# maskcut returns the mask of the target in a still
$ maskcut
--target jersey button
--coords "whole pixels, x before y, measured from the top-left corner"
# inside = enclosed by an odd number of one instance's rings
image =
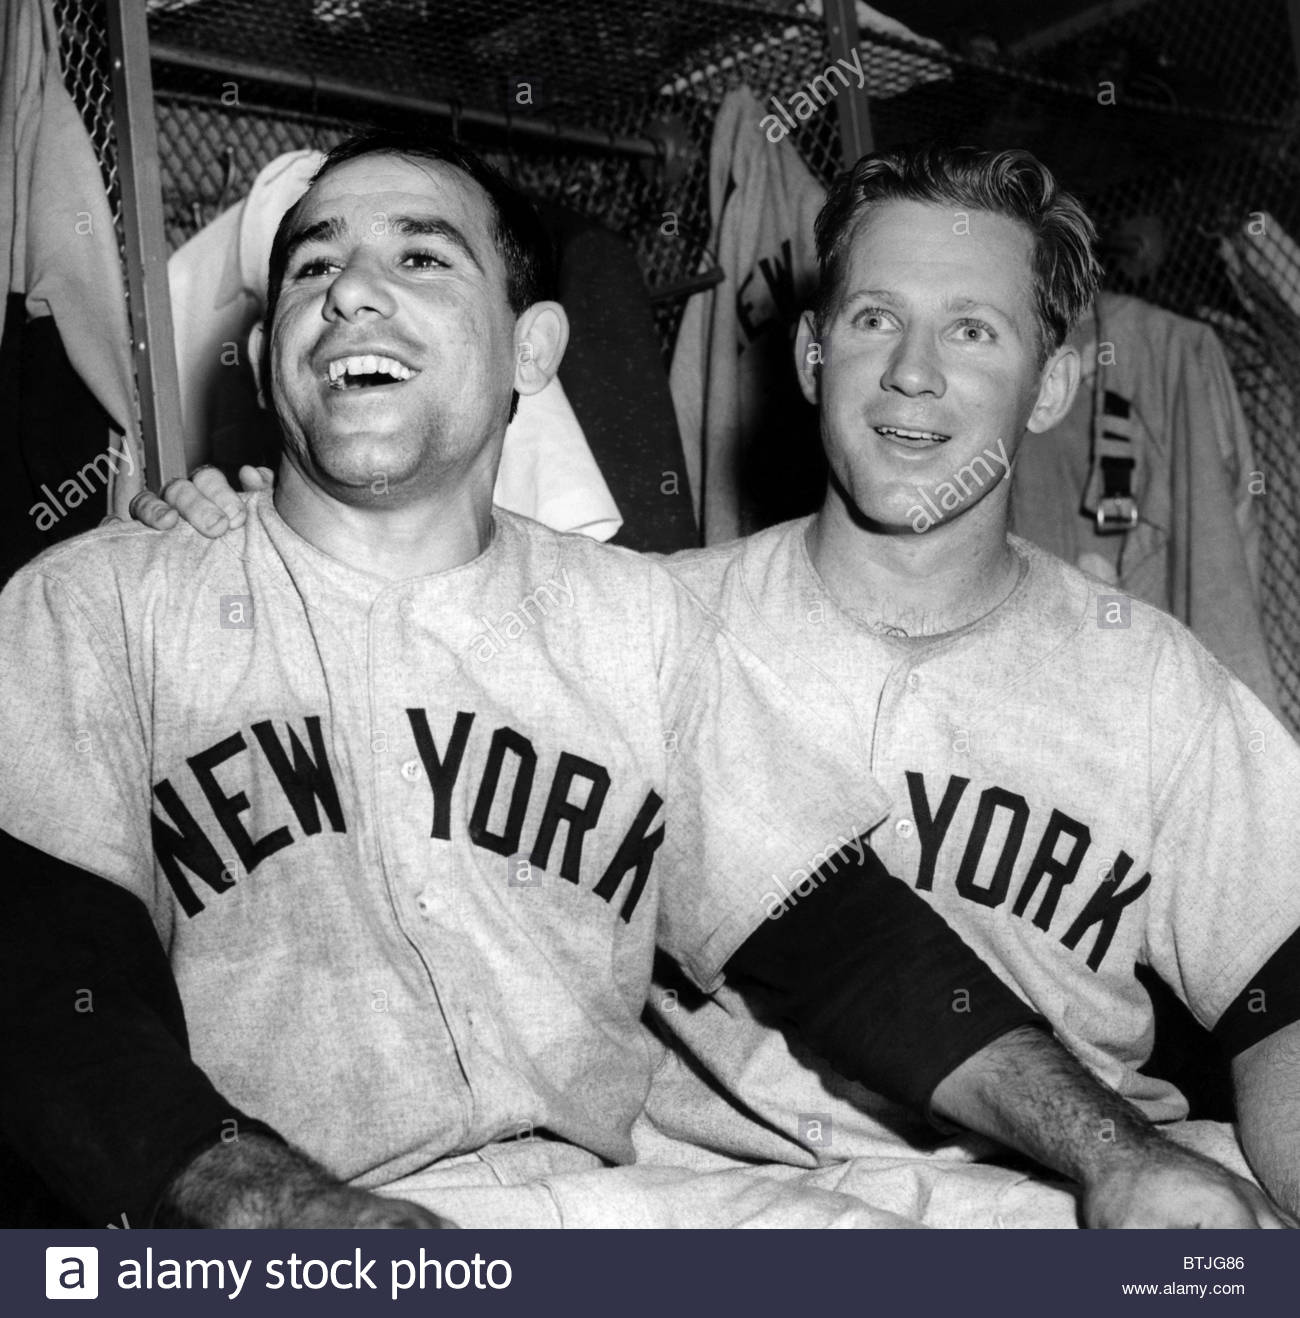
[[[401,765],[401,773],[403,777],[409,781],[416,781],[420,778],[422,770],[419,760],[410,760]]]
[[[426,889],[420,893],[416,899],[416,905],[421,914],[428,917],[432,913],[434,906],[433,895]]]
[[[921,684],[920,676],[915,672],[910,672],[906,679],[906,686],[908,690],[914,692],[918,690]]]
[[[914,823],[909,819],[903,818],[896,821],[895,830],[898,836],[902,838],[910,838],[914,831]]]

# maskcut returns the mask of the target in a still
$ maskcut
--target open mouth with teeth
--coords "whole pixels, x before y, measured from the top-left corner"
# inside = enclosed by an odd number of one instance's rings
[[[884,425],[879,425],[872,428],[881,436],[904,444],[910,447],[924,447],[944,444],[951,438],[949,434]]]
[[[414,377],[418,372],[391,357],[372,354],[336,358],[328,364],[328,386],[335,390],[350,390],[370,388],[400,384]]]

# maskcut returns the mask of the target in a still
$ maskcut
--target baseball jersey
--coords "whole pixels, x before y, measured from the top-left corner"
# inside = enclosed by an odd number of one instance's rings
[[[707,990],[731,954],[765,918],[771,881],[877,823],[884,796],[820,749],[828,734],[767,666],[744,653],[660,564],[495,510],[492,541],[479,557],[450,571],[396,583],[353,569],[313,548],[280,519],[269,496],[250,496],[245,526],[213,542],[186,528],[161,537],[140,526],[106,527],[51,551],[17,574],[0,599],[5,641],[0,659],[0,826],[30,845],[123,886],[147,903],[185,1003],[193,1057],[223,1094],[348,1180],[375,1187],[446,1156],[542,1128],[613,1162],[631,1159],[630,1127],[648,1089],[653,1050],[639,1023],[657,943]]]
[[[1153,1045],[1153,1012],[1134,966],[1149,965],[1208,1028],[1229,1009],[1268,1013],[1268,1001],[1238,1002],[1255,975],[1300,925],[1300,749],[1277,720],[1172,617],[1103,585],[1026,542],[1012,539],[1022,572],[1012,595],[986,617],[944,636],[908,639],[877,635],[837,608],[806,551],[806,519],[779,526],[732,545],[676,557],[670,566],[794,687],[832,694],[853,709],[836,736],[864,761],[891,798],[889,813],[869,840],[889,872],[924,896],[998,974],[1050,1020],[1060,1037],[1100,1077],[1158,1121],[1186,1116],[1186,1100],[1172,1085],[1141,1073]],[[739,1102],[729,1113],[681,1065],[665,1064],[649,1106],[652,1123],[678,1137],[756,1156],[802,1160],[827,1153],[800,1136],[801,1113],[838,1114],[832,1156],[879,1151],[875,1137],[935,1141],[894,1109],[841,1081],[754,1025],[743,1002],[724,993],[716,1003],[673,1001],[660,1020]],[[1259,1038],[1290,1021],[1260,1017]]]

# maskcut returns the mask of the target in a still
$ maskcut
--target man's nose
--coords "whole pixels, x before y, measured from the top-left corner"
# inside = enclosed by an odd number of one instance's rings
[[[882,376],[881,384],[884,389],[899,392],[909,396],[928,394],[942,397],[946,386],[936,346],[930,334],[917,329],[909,329],[900,335],[894,346]]]
[[[367,316],[386,318],[392,314],[395,304],[388,284],[377,264],[373,259],[363,257],[349,262],[334,278],[327,293],[324,310],[326,319],[348,321]]]

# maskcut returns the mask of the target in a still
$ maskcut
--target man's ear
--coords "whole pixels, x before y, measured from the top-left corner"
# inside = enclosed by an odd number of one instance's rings
[[[515,365],[514,390],[521,395],[536,394],[547,385],[557,372],[568,341],[569,325],[565,311],[558,302],[542,301],[529,306],[517,319],[515,330]]]
[[[1041,433],[1051,429],[1063,419],[1072,405],[1080,382],[1081,364],[1078,351],[1067,343],[1057,350],[1049,359],[1041,375],[1038,397],[1027,423],[1027,430],[1033,433]]]
[[[257,399],[259,407],[265,410],[269,407],[266,391],[266,383],[262,377],[263,353],[265,334],[264,324],[260,319],[252,327],[249,333],[247,344],[249,359],[257,391]]]
[[[800,318],[794,344],[796,370],[804,397],[811,404],[818,405],[820,397],[820,369],[825,363],[827,343],[817,331],[812,311],[805,311]]]

